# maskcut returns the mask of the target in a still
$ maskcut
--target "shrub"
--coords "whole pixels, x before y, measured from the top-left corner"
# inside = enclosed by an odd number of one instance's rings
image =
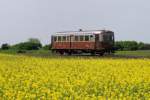
[[[4,44],[2,44],[1,48],[2,50],[6,50],[10,49],[10,45],[6,43]]]

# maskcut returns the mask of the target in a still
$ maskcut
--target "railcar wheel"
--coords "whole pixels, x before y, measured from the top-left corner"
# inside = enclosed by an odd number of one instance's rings
[[[54,50],[51,51],[52,54],[56,54],[56,51]]]
[[[68,52],[68,55],[71,56],[72,54],[72,52]]]
[[[66,51],[65,54],[68,55],[72,55],[72,52],[70,51]]]
[[[93,56],[97,54],[93,51],[94,52],[91,52],[92,57]]]
[[[105,55],[104,54],[103,52],[98,54],[101,56]]]
[[[61,55],[64,55],[64,52],[63,51],[59,51],[60,56]]]

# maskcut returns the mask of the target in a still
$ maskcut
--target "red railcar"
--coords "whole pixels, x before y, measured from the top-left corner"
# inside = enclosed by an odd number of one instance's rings
[[[78,54],[85,53],[98,54],[103,55],[105,53],[113,53],[114,51],[114,32],[107,30],[102,30],[86,31],[81,31],[82,30],[78,31],[62,32],[55,33],[57,34],[52,35],[51,39],[52,47],[52,51],[57,53],[64,54]]]

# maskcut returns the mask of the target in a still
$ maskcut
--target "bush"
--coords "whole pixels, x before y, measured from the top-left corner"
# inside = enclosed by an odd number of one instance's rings
[[[26,53],[26,51],[24,50],[18,50],[17,53]]]
[[[15,45],[11,48],[18,50],[38,50],[43,47],[42,46],[42,45],[38,39],[30,39],[26,42],[23,42]]]
[[[115,44],[115,46],[117,49],[118,50],[138,50],[138,43],[135,41],[117,41]]]
[[[135,41],[116,41],[115,44],[115,49],[118,50],[150,50],[150,44],[142,43],[144,42],[139,42],[139,43]]]
[[[1,48],[2,50],[6,50],[10,49],[10,45],[6,43],[4,44],[2,44]]]
[[[142,42],[141,41],[138,45],[138,49],[140,50],[144,50],[145,48],[145,44]]]
[[[51,44],[49,44],[42,47],[44,48],[42,49],[46,50],[50,50],[51,48]]]

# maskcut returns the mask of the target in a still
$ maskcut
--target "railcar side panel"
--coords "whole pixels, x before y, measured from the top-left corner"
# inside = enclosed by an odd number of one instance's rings
[[[53,49],[70,49],[70,42],[53,42]]]
[[[71,49],[78,49],[83,50],[81,49],[86,50],[88,49],[89,50],[94,50],[95,44],[95,42],[72,42],[71,45]]]
[[[65,49],[63,50],[68,49],[76,49],[83,50],[81,49],[85,50],[83,49],[94,50],[95,48],[95,42],[53,42],[53,49]]]

